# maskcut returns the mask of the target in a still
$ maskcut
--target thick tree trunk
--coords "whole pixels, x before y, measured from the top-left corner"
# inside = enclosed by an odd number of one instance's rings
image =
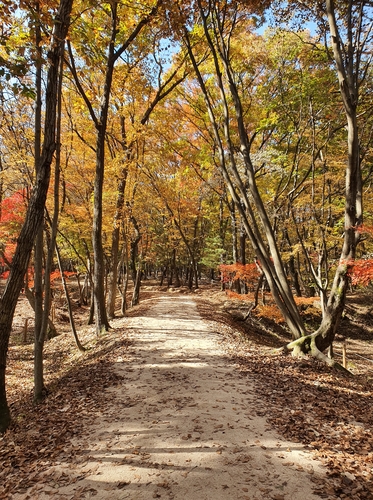
[[[24,223],[17,241],[17,245],[13,259],[9,277],[0,302],[0,432],[4,432],[10,424],[10,413],[6,397],[5,380],[6,361],[10,334],[16,304],[22,287],[34,241],[37,233],[43,221],[45,202],[49,184],[51,163],[55,149],[55,129],[59,63],[61,55],[61,41],[65,40],[70,20],[70,16],[73,0],[61,0],[55,19],[51,48],[48,54],[49,66],[46,91],[44,138],[41,158],[35,185],[32,192]]]

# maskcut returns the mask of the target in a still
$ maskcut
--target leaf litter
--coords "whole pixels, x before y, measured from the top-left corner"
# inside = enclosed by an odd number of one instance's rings
[[[116,417],[116,392],[109,389],[123,384],[123,377],[114,368],[119,359],[122,364],[131,360],[135,351],[126,329],[126,319],[113,321],[114,333],[97,338],[90,327],[81,327],[81,339],[89,349],[84,355],[76,351],[69,333],[63,333],[46,344],[46,377],[48,395],[43,403],[35,406],[32,402],[32,345],[15,345],[10,348],[8,393],[13,419],[12,427],[0,438],[0,498],[6,499],[17,493],[19,498],[36,498],[38,490],[53,497],[56,488],[77,484],[85,477],[97,473],[97,464],[90,467],[90,455],[82,452],[82,446],[89,441],[86,431],[93,421]],[[328,481],[320,481],[319,477],[314,476],[314,490],[319,498],[362,499],[373,498],[372,474],[373,470],[372,405],[373,400],[371,372],[357,368],[355,376],[351,378],[331,371],[319,362],[306,358],[300,361],[281,354],[273,354],[273,345],[267,340],[267,345],[258,347],[256,333],[251,336],[223,313],[212,312],[208,294],[202,294],[199,304],[199,310],[214,331],[219,333],[221,342],[229,358],[233,359],[242,377],[255,378],[254,390],[258,396],[257,415],[267,418],[268,428],[273,427],[288,440],[302,443],[325,464]],[[132,458],[122,458],[126,464],[137,464],[136,456],[144,463],[151,463],[150,455],[134,448]],[[77,486],[73,498],[87,498],[98,494],[92,486]],[[233,450],[238,462],[249,465],[253,457],[237,448]],[[118,399],[118,405],[130,408],[141,400],[137,394],[132,394],[124,401]],[[161,490],[169,490],[169,481],[158,481],[154,499],[161,496]],[[188,394],[185,399],[179,398],[178,408],[193,403]],[[301,469],[303,467],[286,460],[283,452],[283,466]],[[143,314],[153,302],[149,302],[130,314]],[[130,481],[118,481],[116,488],[124,491]],[[219,444],[214,446],[216,452],[224,457],[225,448]],[[280,493],[274,493],[268,498],[279,500],[286,497]],[[231,455],[224,458],[226,466],[233,463]],[[188,442],[195,434],[182,433]],[[221,424],[215,424],[213,431],[219,432]],[[175,375],[170,373],[168,379],[174,383]],[[44,484],[46,471],[48,471],[48,486]],[[153,462],[155,468],[167,467]],[[244,496],[248,490],[244,485],[242,491]],[[193,430],[199,433],[198,422]],[[312,479],[313,471],[309,468],[308,473]]]

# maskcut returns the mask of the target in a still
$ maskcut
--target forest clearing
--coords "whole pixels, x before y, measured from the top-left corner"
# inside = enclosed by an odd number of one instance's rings
[[[79,323],[79,314],[86,315],[84,308],[75,310],[81,341],[89,350],[79,353],[69,328],[61,324],[61,333],[46,343],[45,361],[48,396],[40,405],[32,405],[32,322],[27,345],[23,344],[23,320],[31,311],[24,301],[17,310],[9,358],[10,407],[14,418],[12,426],[0,440],[2,498],[22,499],[149,498],[252,500],[371,499],[373,494],[372,471],[373,329],[370,295],[357,295],[334,348],[341,354],[343,339],[347,340],[348,367],[354,375],[349,377],[309,357],[301,361],[273,351],[287,341],[285,330],[262,320],[233,321],[226,295],[217,286],[205,285],[196,293],[185,288],[165,290],[158,284],[144,281],[140,304],[129,311],[128,316],[113,319],[111,331],[98,339],[92,327]],[[65,313],[62,307],[57,313],[61,318]]]

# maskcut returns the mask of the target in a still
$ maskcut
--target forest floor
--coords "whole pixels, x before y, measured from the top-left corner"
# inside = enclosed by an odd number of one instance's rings
[[[311,359],[294,359],[276,350],[288,340],[282,326],[263,320],[251,318],[245,322],[236,322],[230,314],[238,306],[220,291],[207,286],[194,293],[143,286],[140,305],[131,309],[126,317],[113,319],[110,333],[97,338],[92,328],[85,325],[87,310],[81,307],[75,310],[80,340],[88,348],[84,354],[75,349],[68,326],[58,327],[60,335],[45,344],[45,378],[49,393],[43,403],[34,407],[32,403],[32,321],[25,339],[22,331],[31,312],[22,300],[16,312],[10,350],[7,381],[13,424],[0,440],[0,499],[105,499],[256,500],[373,499],[373,413],[373,336],[371,314],[372,296],[356,296],[349,306],[337,338],[335,355],[340,356],[342,343],[347,338],[348,367],[354,375],[350,377],[330,369]],[[56,315],[60,322],[66,319],[61,308]]]

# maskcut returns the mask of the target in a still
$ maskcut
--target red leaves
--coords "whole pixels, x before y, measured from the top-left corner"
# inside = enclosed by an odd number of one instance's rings
[[[12,195],[4,199],[1,204],[1,226],[5,225],[9,225],[9,227],[19,227],[23,222],[26,209],[26,201],[24,189],[16,192]]]
[[[348,269],[348,273],[351,279],[352,285],[356,285],[367,286],[373,281],[373,259],[359,259],[361,260],[356,260],[349,264]]]

